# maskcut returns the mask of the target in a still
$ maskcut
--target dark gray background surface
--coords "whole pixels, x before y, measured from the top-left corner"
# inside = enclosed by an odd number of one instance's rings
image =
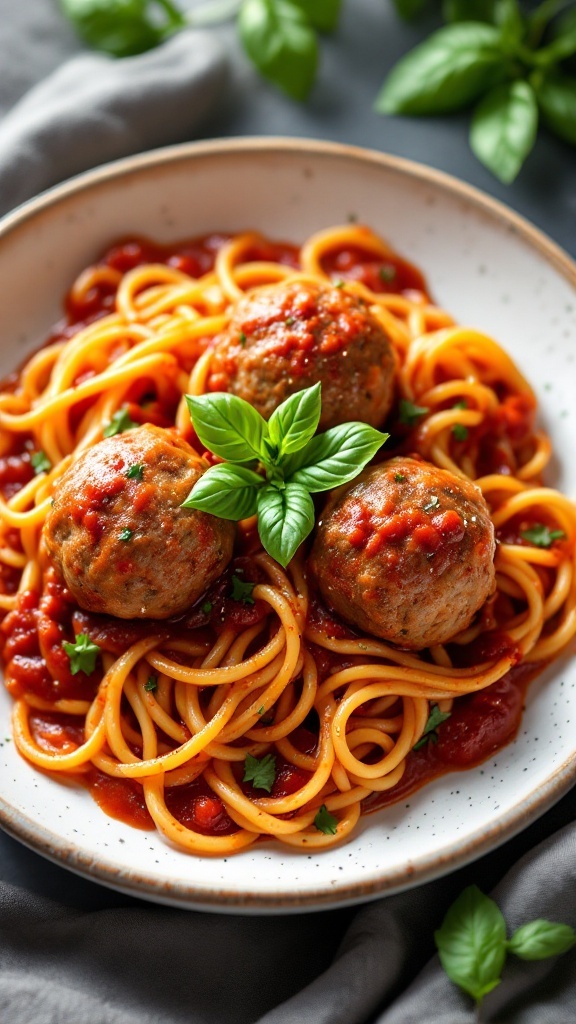
[[[389,1024],[410,1024],[421,1020],[457,1024],[473,1020],[469,1003],[458,995],[435,966],[400,999],[400,995],[434,951],[432,935],[450,901],[472,880],[488,891],[512,868],[512,874],[500,891],[512,918],[529,905],[530,917],[558,914],[575,925],[573,795],[569,795],[540,821],[496,853],[444,880],[366,908],[284,918],[248,919],[170,911],[110,892],[52,865],[0,832],[0,875],[3,897],[0,924],[0,976],[13,977],[25,965],[30,989],[21,984],[17,1001],[0,993],[0,1019],[3,1024],[113,1024],[154,1021],[251,1022],[272,1011],[269,1022],[372,1021],[379,1009]],[[418,160],[464,179],[498,198],[537,224],[572,255],[576,255],[576,152],[543,132],[531,157],[513,187],[502,186],[474,159],[467,145],[467,118],[399,119],[378,117],[371,108],[388,66],[427,32],[432,22],[407,27],[398,20],[388,0],[345,0],[340,33],[324,43],[321,74],[309,104],[298,107],[259,79],[240,53],[232,29],[217,30],[227,52],[232,74],[216,111],[203,125],[201,137],[266,134],[303,136],[344,141]],[[0,115],[7,112],[27,89],[82,49],[52,0],[0,0]],[[507,990],[508,1004],[492,1020],[558,1024],[576,1019],[574,988],[576,957],[570,956],[556,966],[550,982],[548,968],[528,965]],[[564,826],[568,827],[542,853],[529,855],[528,869],[514,867],[519,857]],[[68,979],[65,966],[79,957],[80,967]],[[329,999],[338,986],[337,974],[348,994]],[[110,951],[116,942],[124,959],[120,966]],[[40,983],[47,985],[44,1007],[38,995]],[[523,1001],[520,993],[530,982],[534,989]],[[562,851],[562,884],[555,887]],[[382,974],[379,986],[370,985],[374,972]],[[310,989],[302,990],[324,971],[329,971]],[[549,906],[544,899],[549,891],[555,897]],[[166,994],[157,1002],[159,986]]]

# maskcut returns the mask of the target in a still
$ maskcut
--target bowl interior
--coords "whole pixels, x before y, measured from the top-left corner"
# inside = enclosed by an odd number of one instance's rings
[[[184,146],[124,162],[85,176],[53,192],[6,219],[0,233],[0,339],[0,374],[6,375],[40,344],[62,312],[62,300],[76,274],[115,240],[137,235],[167,242],[212,232],[254,229],[274,239],[301,242],[315,230],[357,219],[386,237],[395,248],[424,271],[434,298],[460,321],[494,336],[507,350],[536,389],[542,420],[559,454],[548,480],[570,495],[576,494],[576,464],[569,457],[574,435],[576,267],[543,236],[498,205],[450,179],[402,161],[331,145],[273,139]],[[232,859],[204,860],[174,851],[157,835],[136,831],[106,817],[84,792],[35,772],[17,754],[12,743],[0,741],[0,822],[18,838],[76,871],[140,896],[181,906],[241,912],[290,911],[353,902],[421,882],[456,867],[513,834],[560,797],[576,776],[576,735],[569,723],[576,711],[576,670],[573,662],[563,658],[533,682],[518,739],[482,767],[438,780],[400,805],[366,817],[349,843],[316,857],[265,843]],[[10,699],[0,692],[1,737],[9,735]]]

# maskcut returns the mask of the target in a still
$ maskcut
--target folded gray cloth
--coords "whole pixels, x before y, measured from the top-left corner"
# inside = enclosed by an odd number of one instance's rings
[[[213,108],[225,82],[226,68],[222,47],[213,34],[188,31],[174,36],[157,49],[136,57],[117,60],[98,54],[83,54],[70,60],[27,94],[0,123],[0,215],[48,187],[79,172],[120,157],[191,138]]]

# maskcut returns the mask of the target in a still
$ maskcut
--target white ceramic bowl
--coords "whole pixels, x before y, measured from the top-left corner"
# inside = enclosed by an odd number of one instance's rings
[[[167,242],[218,230],[258,229],[273,238],[300,242],[313,231],[357,217],[388,238],[394,247],[424,270],[435,298],[459,320],[488,332],[501,342],[535,386],[541,406],[541,417],[559,455],[550,481],[570,495],[576,496],[573,399],[576,392],[576,267],[555,245],[509,210],[453,179],[406,161],[338,145],[267,138],[191,144],[125,160],[84,175],[36,199],[5,219],[0,228],[0,375],[12,369],[44,339],[52,323],[61,315],[62,299],[76,274],[116,239],[136,234]],[[158,835],[134,830],[105,816],[86,792],[33,770],[2,737],[9,736],[10,697],[0,692],[0,824],[35,850],[81,874],[145,898],[189,908],[243,912],[285,912],[353,903],[418,884],[464,864],[518,832],[564,794],[576,777],[576,664],[564,657],[531,684],[526,712],[516,741],[480,768],[442,777],[402,803],[364,818],[349,843],[315,856],[265,843],[229,859],[201,859],[173,849]]]

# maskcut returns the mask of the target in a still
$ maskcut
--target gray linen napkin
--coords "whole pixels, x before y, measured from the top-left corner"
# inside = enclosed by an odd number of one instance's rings
[[[302,1024],[473,1024],[472,1004],[450,984],[433,955],[433,932],[461,888],[473,882],[496,895],[511,928],[539,916],[576,925],[576,827],[570,794],[539,822],[495,853],[447,878],[361,908],[290,917],[249,918],[190,913],[150,905],[97,887],[45,862],[0,832],[0,1024]],[[118,63],[93,55],[77,56],[34,88],[0,124],[0,204],[3,209],[80,170],[132,152],[191,137],[213,107],[226,81],[221,49],[211,34],[183,33],[155,52]],[[77,47],[50,0],[0,0],[4,29],[0,37],[0,110]],[[567,1024],[576,1020],[576,951],[562,958],[537,964],[515,961],[507,966],[502,984],[485,1000],[485,1024]]]
[[[83,54],[71,59],[28,93],[0,123],[0,214],[57,182],[87,169],[120,157],[191,138],[213,108],[226,81],[226,66],[221,45],[213,35],[205,32],[182,32],[157,49],[136,57],[117,60],[98,54]]]

